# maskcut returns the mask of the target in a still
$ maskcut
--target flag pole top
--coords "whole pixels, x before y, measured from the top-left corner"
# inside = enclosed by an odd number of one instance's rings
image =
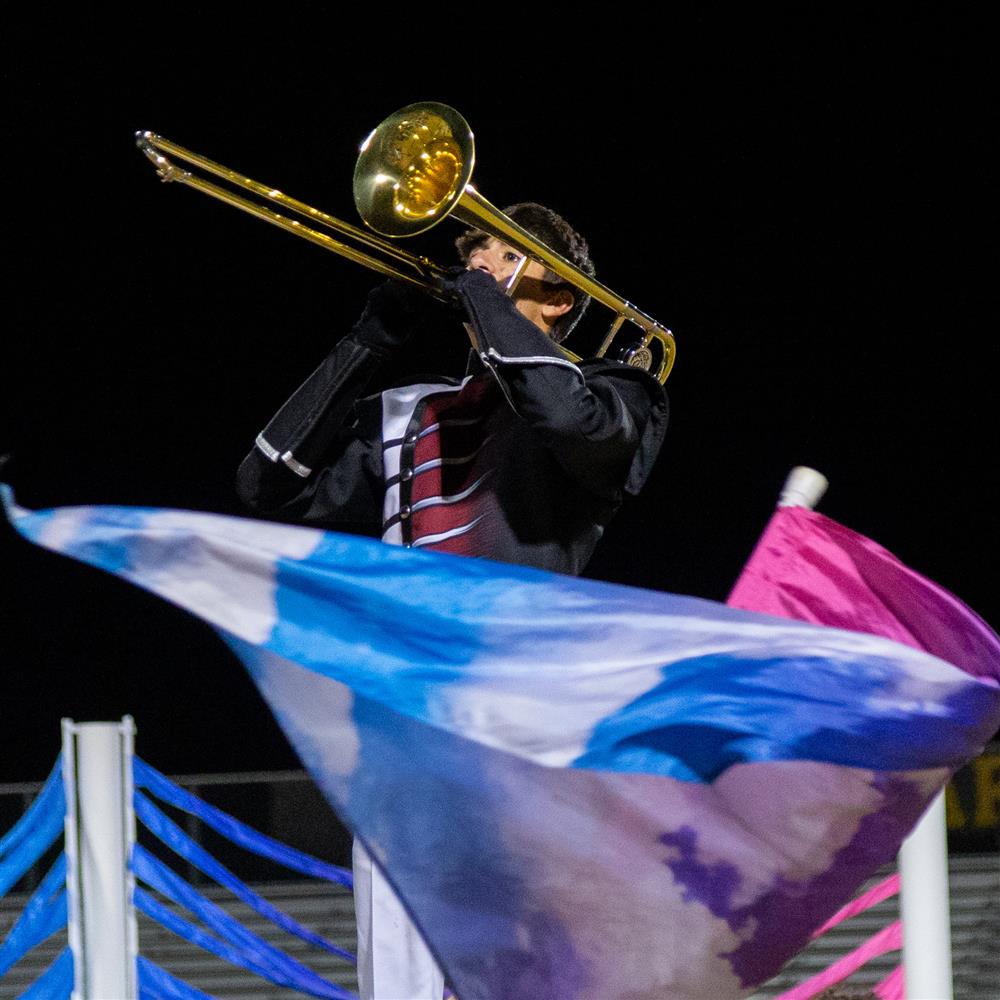
[[[786,480],[778,501],[778,507],[798,506],[813,510],[828,488],[828,479],[816,470],[802,465],[792,469]]]

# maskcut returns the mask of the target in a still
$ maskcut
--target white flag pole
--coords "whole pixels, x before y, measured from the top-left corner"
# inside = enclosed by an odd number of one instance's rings
[[[786,480],[778,501],[778,507],[797,506],[812,510],[826,492],[828,485],[828,479],[816,470],[802,466],[792,468]]]
[[[903,932],[903,962],[907,1000],[953,1000],[950,921],[949,878],[944,792],[942,791],[932,802],[914,830],[904,842],[899,855],[899,867],[901,879],[900,910]]]
[[[74,959],[73,1000],[134,1000],[137,996],[136,969],[137,933],[132,899],[134,882],[127,866],[136,833],[131,795],[132,745],[135,726],[129,716],[120,723],[77,723],[63,719],[64,774],[68,804],[66,825],[69,937]]]
[[[61,721],[62,745],[62,773],[66,805],[66,813],[64,823],[65,852],[67,864],[66,884],[68,921],[68,942],[73,958],[74,982],[71,996],[73,1000],[80,1000],[84,995],[84,965],[82,935],[82,917],[80,896],[78,828],[79,824],[77,796],[75,723],[70,719],[64,717]]]
[[[944,795],[943,790],[932,802],[917,826],[903,844],[899,856],[899,867],[901,879],[900,910],[903,929],[903,962],[907,1000],[953,1000],[947,846]],[[798,506],[813,509],[826,490],[828,482],[818,471],[798,466],[788,476],[777,506]]]

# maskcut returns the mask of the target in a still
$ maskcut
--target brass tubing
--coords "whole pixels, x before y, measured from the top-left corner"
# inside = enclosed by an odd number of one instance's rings
[[[422,286],[433,281],[434,276],[445,273],[443,269],[425,257],[413,255],[391,243],[340,220],[335,217],[191,151],[151,132],[137,132],[136,137],[138,146],[154,164],[163,180],[185,184],[241,210],[383,274]],[[412,273],[398,270],[380,259],[289,218],[263,205],[254,202],[174,165],[163,153],[168,153],[189,164],[244,188],[255,194],[384,254],[400,264],[412,269]]]

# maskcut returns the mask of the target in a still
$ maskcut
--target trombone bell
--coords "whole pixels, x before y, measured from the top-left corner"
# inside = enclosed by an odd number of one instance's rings
[[[474,166],[474,139],[469,125],[457,111],[443,104],[425,102],[405,107],[386,118],[363,143],[354,174],[354,198],[359,214],[372,229],[384,236],[403,237],[426,231],[451,212],[465,191]]]

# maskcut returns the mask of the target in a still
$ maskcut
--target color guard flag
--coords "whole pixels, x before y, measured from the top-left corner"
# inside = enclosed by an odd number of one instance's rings
[[[976,675],[993,676],[985,665],[995,662],[997,635],[978,615],[945,589],[908,568],[882,546],[820,514],[804,507],[787,506],[777,508],[727,602],[729,606],[883,636],[931,653]]]
[[[770,617],[713,603],[288,526],[182,511],[96,507],[27,512],[7,493],[8,514],[25,537],[133,581],[209,621],[236,650],[327,798],[382,865],[462,1000],[611,1000],[618,997],[717,1000],[745,996],[774,973],[898,846],[953,769],[978,753],[1000,724],[1000,640],[986,629],[957,664],[880,637]]]

